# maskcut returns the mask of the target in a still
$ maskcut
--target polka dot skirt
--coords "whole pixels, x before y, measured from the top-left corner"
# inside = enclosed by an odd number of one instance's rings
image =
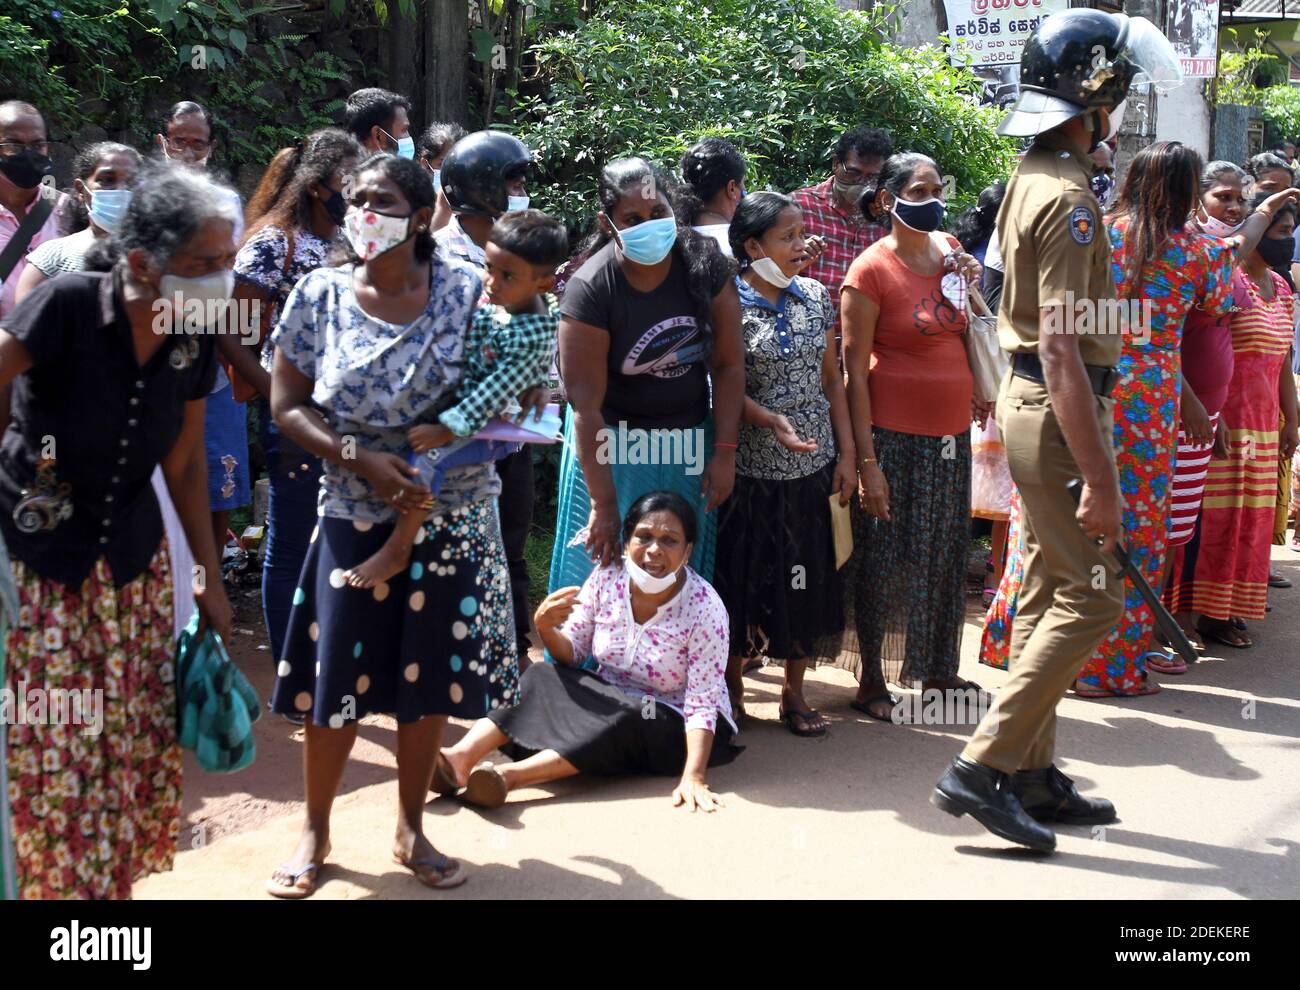
[[[488,499],[429,518],[417,536],[408,570],[368,590],[348,587],[343,574],[382,547],[393,526],[326,517],[318,521],[296,590],[271,705],[276,713],[310,714],[317,724],[339,728],[372,712],[395,714],[399,722],[410,722],[434,713],[474,719],[499,706],[514,704],[518,675],[509,577],[493,501]]]

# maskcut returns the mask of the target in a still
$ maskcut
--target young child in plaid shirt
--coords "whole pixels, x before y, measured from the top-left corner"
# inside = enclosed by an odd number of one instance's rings
[[[557,271],[568,256],[568,239],[564,224],[540,211],[529,209],[507,213],[496,221],[486,244],[484,292],[487,303],[476,309],[464,343],[465,368],[454,405],[438,414],[438,422],[415,425],[407,432],[421,480],[436,497],[450,468],[496,460],[520,449],[518,444],[472,438],[493,418],[517,409],[516,397],[528,389],[545,385],[553,356],[559,321],[558,303],[553,295]],[[345,578],[352,587],[370,588],[408,567],[412,545],[427,515],[426,508],[402,513],[392,535],[371,558],[346,573]]]

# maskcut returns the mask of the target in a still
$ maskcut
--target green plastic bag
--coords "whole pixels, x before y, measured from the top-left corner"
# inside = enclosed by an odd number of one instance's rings
[[[255,741],[251,725],[262,715],[260,701],[243,673],[231,661],[219,636],[209,628],[201,638],[198,634],[199,617],[196,612],[178,640],[176,671],[179,741],[183,747],[194,751],[199,766],[208,772],[227,773],[243,769],[255,759]]]

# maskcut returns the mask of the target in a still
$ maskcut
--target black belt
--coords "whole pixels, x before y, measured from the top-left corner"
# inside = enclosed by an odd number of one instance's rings
[[[1099,396],[1108,397],[1119,380],[1121,376],[1117,369],[1113,368],[1085,365],[1092,391]],[[1012,355],[1012,370],[1015,375],[1037,382],[1046,383],[1041,362],[1037,354],[1031,353],[1017,353]]]

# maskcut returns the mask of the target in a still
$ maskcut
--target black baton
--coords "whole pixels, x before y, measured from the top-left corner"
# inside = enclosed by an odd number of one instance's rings
[[[1142,574],[1132,562],[1123,544],[1117,541],[1112,555],[1123,577],[1128,579],[1138,590],[1174,649],[1189,665],[1198,661],[1198,655],[1184,631],[1151,588]],[[1066,486],[1076,504],[1080,501],[1083,482],[1077,479]]]

